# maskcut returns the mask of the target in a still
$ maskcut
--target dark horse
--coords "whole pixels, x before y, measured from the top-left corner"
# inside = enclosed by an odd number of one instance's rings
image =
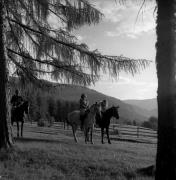
[[[119,106],[116,107],[112,106],[112,107],[108,109],[104,112],[103,112],[100,114],[96,114],[96,123],[101,129],[101,141],[103,145],[104,143],[103,139],[104,137],[104,130],[106,127],[106,132],[108,140],[108,143],[111,144],[111,142],[109,136],[109,131],[110,119],[113,117],[117,118],[118,120],[119,118],[118,110]]]
[[[27,114],[28,114],[28,112],[29,106],[28,101],[24,101],[22,104],[13,109],[12,108],[11,119],[11,123],[13,127],[13,123],[16,122],[17,124],[17,137],[19,137],[19,122],[21,122],[21,138],[23,135],[23,131],[24,117],[24,113]]]

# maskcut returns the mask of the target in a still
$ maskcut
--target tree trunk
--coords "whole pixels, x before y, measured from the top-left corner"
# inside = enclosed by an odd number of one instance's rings
[[[155,176],[156,180],[171,180],[176,179],[176,55],[175,46],[176,48],[175,40],[176,36],[175,29],[176,18],[174,14],[176,5],[176,0],[157,0],[158,9],[157,16],[157,29],[156,27],[157,38],[156,49],[157,47],[156,62],[157,66],[158,86],[158,98],[157,96],[158,104],[158,144],[157,149],[156,170],[156,174]]]
[[[4,8],[5,2],[4,0],[0,0],[0,149],[9,147],[10,145],[11,147],[12,141],[11,136],[12,134],[10,126],[10,118],[9,101],[9,95],[8,80],[7,61],[7,57],[5,45],[6,41],[5,43],[5,10]],[[9,125],[9,129],[8,127]]]

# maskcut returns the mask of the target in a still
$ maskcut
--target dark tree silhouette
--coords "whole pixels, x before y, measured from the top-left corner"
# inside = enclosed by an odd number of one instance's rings
[[[163,179],[168,180],[176,179],[176,78],[176,59],[175,50],[176,44],[175,39],[176,35],[175,31],[176,15],[175,17],[176,7],[176,1],[172,0],[167,1],[157,0],[158,11],[157,12],[157,26],[156,30],[157,36],[156,51],[157,49],[156,60],[157,67],[158,85],[158,144],[157,149],[156,172],[156,179],[159,180]]]
[[[6,62],[7,57],[6,42],[6,38],[5,34],[6,30],[6,25],[4,21],[5,17],[5,2],[2,0],[0,0],[0,108],[1,106],[0,115],[0,149],[9,147],[12,143],[12,139],[11,138],[12,134],[13,133],[9,132],[10,128],[8,128],[8,122],[10,122],[10,118],[9,101],[9,97],[8,80],[7,61]]]

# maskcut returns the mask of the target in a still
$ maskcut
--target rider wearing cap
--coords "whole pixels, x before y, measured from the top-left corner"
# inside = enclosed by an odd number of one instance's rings
[[[87,96],[84,94],[82,94],[80,100],[80,115],[81,125],[81,129],[83,129],[83,127],[85,115],[86,110],[89,108],[89,103],[87,99]]]

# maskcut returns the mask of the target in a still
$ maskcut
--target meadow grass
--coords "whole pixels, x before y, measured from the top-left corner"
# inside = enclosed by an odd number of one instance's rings
[[[137,173],[139,169],[152,165],[155,161],[156,145],[118,141],[112,141],[112,145],[106,144],[100,144],[100,137],[97,136],[94,141],[94,145],[84,143],[84,139],[80,132],[79,141],[77,144],[73,141],[73,138],[70,130],[58,130],[56,135],[49,133],[39,133],[36,131],[31,132],[30,130],[24,133],[25,137],[22,139],[17,139],[14,148],[8,151],[2,150],[0,153],[0,180],[41,180],[80,180],[84,179],[97,180],[107,180],[111,179],[118,180],[124,180],[128,179],[137,180],[150,180],[155,178],[151,176],[147,176]]]

